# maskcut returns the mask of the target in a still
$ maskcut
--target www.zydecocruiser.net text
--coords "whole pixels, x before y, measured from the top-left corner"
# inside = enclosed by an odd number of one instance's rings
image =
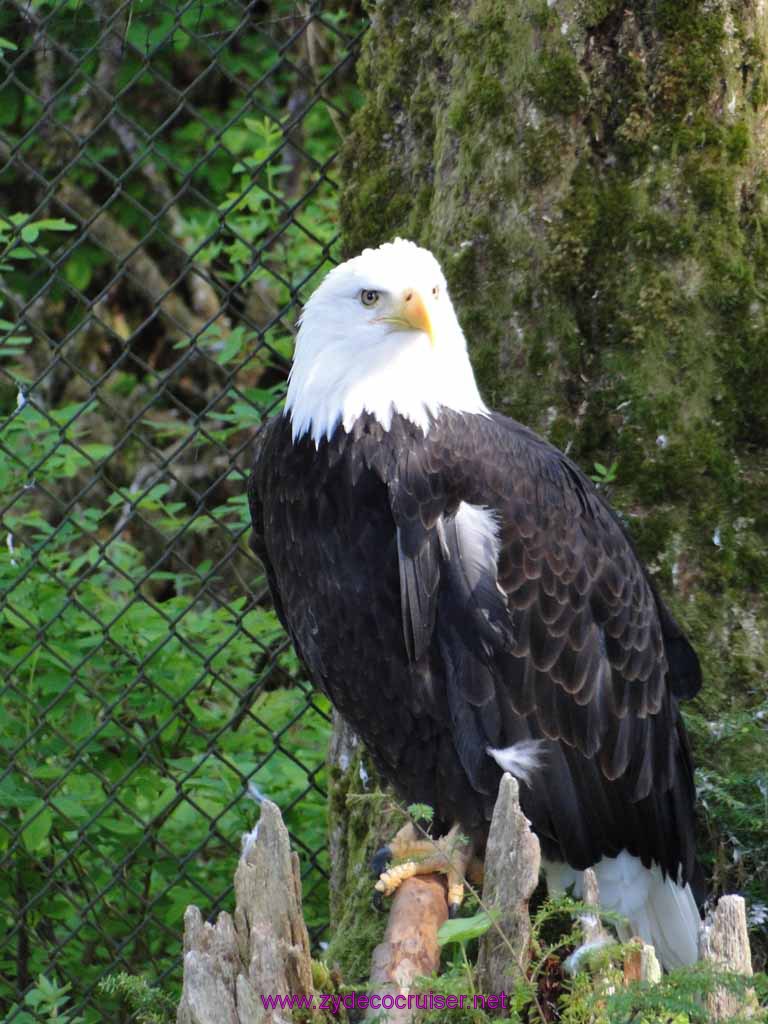
[[[445,995],[430,991],[421,993],[397,994],[369,992],[350,992],[343,994],[318,994],[307,996],[273,994],[260,996],[264,1010],[285,1009],[301,1009],[325,1011],[338,1014],[342,1008],[349,1010],[359,1009],[364,1010],[419,1009],[423,1010],[462,1009],[504,1010],[508,1008],[507,995],[504,991],[493,994]]]

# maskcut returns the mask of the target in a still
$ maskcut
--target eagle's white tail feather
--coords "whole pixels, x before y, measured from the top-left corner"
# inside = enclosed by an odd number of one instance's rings
[[[645,869],[640,859],[624,851],[615,858],[604,858],[594,866],[599,888],[601,907],[627,917],[628,924],[616,926],[620,938],[623,942],[636,935],[654,946],[662,966],[667,970],[695,963],[698,958],[699,913],[689,885],[682,886],[665,876],[657,865]],[[582,898],[582,872],[570,868],[566,865],[545,863],[545,870],[549,891],[561,891],[572,884],[575,898]]]
[[[701,924],[699,913],[689,884],[681,887],[669,877],[665,878],[658,877],[651,886],[649,916],[651,920],[653,945],[659,950],[660,961],[667,967],[689,966],[697,961],[699,932]],[[661,872],[655,869],[660,877]]]

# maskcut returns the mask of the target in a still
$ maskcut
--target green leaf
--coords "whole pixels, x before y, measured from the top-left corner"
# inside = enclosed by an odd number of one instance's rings
[[[95,461],[99,461],[108,457],[112,453],[114,449],[112,445],[101,443],[90,443],[81,445],[83,452]]]
[[[109,818],[103,818],[99,820],[102,827],[113,833],[120,835],[132,835],[139,831],[140,827],[138,823],[131,819]]]
[[[69,232],[76,230],[76,226],[63,218],[46,218],[35,222],[35,226],[40,230],[57,231]]]
[[[18,115],[20,106],[21,94],[19,90],[10,86],[0,90],[0,126],[8,126],[14,123]]]
[[[180,437],[188,435],[193,428],[188,422],[183,422],[167,420],[159,420],[153,419],[148,416],[142,419],[142,422],[146,424],[159,433],[172,437]]]
[[[21,833],[22,841],[28,852],[33,853],[37,852],[46,845],[53,821],[53,812],[38,798],[23,819]],[[30,823],[24,826],[24,822]]]
[[[64,263],[64,275],[66,280],[75,288],[80,291],[85,291],[91,282],[93,270],[92,265],[85,252],[78,250]]]
[[[243,347],[244,341],[242,334],[238,335],[233,331],[231,336],[225,342],[220,352],[217,353],[215,358],[217,363],[221,365],[225,364],[238,356]]]
[[[414,803],[408,806],[408,814],[415,820],[423,819],[432,822],[434,815],[434,809],[429,805],[422,803]]]
[[[486,933],[498,916],[498,912],[489,913],[484,910],[470,918],[461,918],[445,921],[438,931],[438,941],[441,946],[456,943],[465,943]]]
[[[224,192],[230,184],[231,180],[231,173],[226,165],[219,163],[213,163],[206,168],[206,176],[212,189],[218,192]]]
[[[5,609],[3,609],[3,614],[6,620],[13,626],[23,631],[26,631],[30,629],[30,623],[18,615],[11,609],[10,605],[6,605]],[[32,609],[28,608],[24,610],[28,613],[30,613]]]

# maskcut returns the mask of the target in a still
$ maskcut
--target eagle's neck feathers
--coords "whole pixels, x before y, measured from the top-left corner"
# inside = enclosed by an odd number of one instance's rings
[[[466,344],[457,323],[455,335],[438,336],[433,345],[426,336],[414,334],[389,335],[386,345],[357,344],[340,332],[337,341],[312,337],[313,326],[305,320],[301,328],[288,388],[286,414],[290,416],[294,442],[309,432],[317,446],[323,438],[330,438],[339,425],[349,432],[359,416],[369,412],[387,432],[396,413],[409,420],[426,433],[442,408],[465,413],[487,414],[488,410],[480,395],[466,350]]]

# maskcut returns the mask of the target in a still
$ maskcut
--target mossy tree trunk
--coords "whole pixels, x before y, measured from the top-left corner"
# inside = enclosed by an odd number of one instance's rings
[[[766,0],[377,0],[360,68],[365,101],[346,146],[342,227],[348,254],[402,234],[431,248],[443,264],[484,394],[490,405],[536,428],[591,472],[594,462],[618,465],[610,499],[624,514],[641,553],[701,653],[707,686],[699,702],[698,761],[759,757],[753,737],[724,751],[702,744],[708,719],[765,701],[768,552],[768,298],[765,277],[768,260],[768,79],[765,68],[768,19]]]
[[[331,918],[331,940],[327,960],[333,966],[338,966],[346,984],[365,982],[369,974],[373,949],[382,941],[386,924],[386,915],[374,909],[374,878],[371,873],[370,863],[374,853],[390,839],[408,818],[383,786],[368,755],[357,737],[335,711],[329,758],[329,823]]]

